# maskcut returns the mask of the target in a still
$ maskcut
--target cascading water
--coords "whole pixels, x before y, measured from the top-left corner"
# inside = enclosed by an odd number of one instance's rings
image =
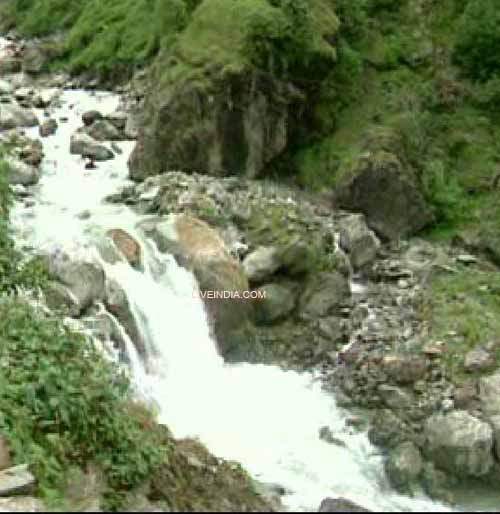
[[[396,494],[387,486],[382,469],[382,461],[364,434],[350,433],[345,423],[346,415],[336,405],[333,397],[322,390],[320,382],[311,374],[285,371],[273,366],[243,364],[227,365],[217,353],[215,343],[211,340],[202,300],[195,294],[196,282],[191,274],[177,265],[173,258],[159,253],[150,241],[146,241],[135,228],[141,218],[126,206],[106,203],[103,198],[127,184],[126,160],[132,147],[130,142],[119,143],[123,153],[111,161],[100,163],[97,170],[85,171],[81,158],[69,154],[70,135],[81,123],[81,113],[93,109],[106,113],[116,109],[118,100],[114,95],[65,90],[52,113],[56,118],[68,118],[55,135],[44,139],[44,158],[40,183],[33,189],[35,204],[28,207],[19,202],[13,212],[12,219],[20,244],[46,250],[56,247],[67,248],[69,253],[86,252],[92,256],[94,235],[110,228],[124,228],[142,242],[144,257],[144,272],[134,269],[124,262],[104,265],[107,276],[118,281],[127,294],[135,315],[149,345],[145,364],[134,355],[129,355],[133,380],[138,393],[157,405],[160,421],[166,423],[177,437],[196,436],[217,456],[238,461],[258,480],[282,484],[290,493],[283,498],[287,508],[315,511],[323,497],[344,497],[370,509],[399,511],[446,511],[445,507],[422,497],[413,499]],[[328,444],[319,439],[319,428],[328,425],[345,446]]]

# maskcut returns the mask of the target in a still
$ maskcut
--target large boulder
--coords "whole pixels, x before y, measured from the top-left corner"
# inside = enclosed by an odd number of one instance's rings
[[[478,477],[486,475],[491,469],[493,465],[493,433],[490,425],[474,417],[466,411],[453,411],[446,414],[434,414],[427,422],[425,426],[425,434],[427,442],[426,450],[429,456],[438,467],[461,478],[470,477]]]
[[[237,75],[216,80],[208,85],[189,81],[171,84],[148,108],[152,114],[148,127],[139,134],[139,140],[129,161],[131,179],[139,180],[169,170],[196,171],[217,175],[237,174],[255,178],[271,160],[283,152],[288,142],[288,129],[290,121],[289,106],[292,102],[290,88],[267,75],[257,73],[253,76]]]
[[[370,152],[361,155],[355,162],[350,169],[345,171],[339,180],[333,194],[335,206],[349,210],[361,212],[366,216],[368,225],[381,237],[391,240],[410,235],[420,230],[430,223],[433,218],[431,210],[426,203],[414,174],[403,165],[396,155],[385,151],[379,151],[374,153]]]
[[[333,3],[314,0],[304,3],[299,14],[284,5],[262,1],[236,3],[232,0],[206,0],[199,5],[172,52],[165,51],[158,60],[152,77],[145,109],[145,126],[129,162],[131,177],[138,180],[170,170],[196,171],[216,175],[234,174],[255,177],[262,173],[265,167],[285,150],[291,133],[297,124],[297,111],[305,109],[306,95],[298,91],[289,79],[297,69],[304,85],[325,77],[335,62],[335,37],[339,25]],[[291,44],[296,46],[293,66],[284,65],[286,60],[279,49]],[[256,45],[255,40],[262,41],[263,45]]]
[[[56,251],[47,258],[49,272],[52,276],[69,290],[74,301],[77,306],[80,313],[96,301],[100,301],[104,298],[105,290],[105,275],[103,269],[96,263],[78,259],[72,259],[65,252]]]
[[[171,214],[160,222],[141,226],[156,243],[160,251],[172,254],[180,265],[192,271],[197,279],[199,288],[202,293],[212,330],[222,354],[228,359],[238,359],[240,349],[232,336],[249,323],[253,313],[253,305],[249,300],[243,297],[249,286],[241,265],[231,254],[219,234],[203,221],[184,214]]]

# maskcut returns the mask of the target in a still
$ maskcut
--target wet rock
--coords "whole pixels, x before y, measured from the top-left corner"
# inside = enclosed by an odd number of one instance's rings
[[[319,438],[325,442],[329,444],[330,444],[342,447],[346,447],[346,446],[345,442],[338,438],[336,438],[330,428],[326,426],[320,428],[319,433]]]
[[[464,362],[464,367],[467,372],[478,372],[492,370],[496,365],[496,360],[494,356],[484,348],[479,347],[472,350],[466,354]]]
[[[59,282],[53,281],[49,281],[44,289],[45,300],[47,305],[51,310],[63,313],[70,316],[75,317],[80,313],[80,306],[76,297],[71,292],[69,288]]]
[[[479,396],[483,412],[489,416],[500,415],[500,372],[497,372],[491,375],[479,378]]]
[[[416,488],[416,482],[423,468],[423,460],[419,450],[412,442],[405,442],[396,447],[390,454],[385,464],[385,469],[387,476],[394,488],[403,494],[412,494]]]
[[[71,258],[66,254],[62,252],[55,252],[48,257],[48,268],[51,275],[68,288],[75,300],[80,312],[90,306],[93,302],[103,300],[105,292],[105,277],[103,269],[95,263]]]
[[[341,498],[335,499],[327,498],[322,501],[320,506],[317,512],[325,512],[323,513],[332,512],[372,512],[349,500]]]
[[[0,471],[0,497],[18,496],[27,495],[33,492],[35,487],[36,481],[34,477],[28,469],[28,465],[20,465]]]
[[[134,344],[139,354],[143,356],[146,354],[146,343],[142,335],[133,312],[129,299],[125,291],[117,281],[113,280],[106,280],[105,304],[110,313],[113,314],[120,323]]]
[[[38,120],[35,113],[33,111],[11,104],[6,105],[0,105],[0,130],[7,130],[24,127],[29,128],[38,125]]]
[[[77,132],[71,136],[70,151],[71,154],[81,155],[95,160],[96,161],[105,161],[113,158],[114,156],[113,152],[104,146],[99,144],[92,138],[88,135],[82,132]]]
[[[425,426],[425,435],[427,443],[426,450],[430,459],[440,468],[459,477],[478,477],[486,475],[493,466],[492,450],[493,446],[493,437],[492,428],[486,423],[474,417],[465,411],[453,411],[446,414],[435,414],[427,422]]]
[[[425,375],[427,371],[427,361],[425,358],[415,355],[390,354],[385,356],[382,361],[382,366],[385,373],[395,382],[399,384],[410,384],[421,380]]]
[[[111,238],[119,250],[133,267],[140,267],[142,259],[142,250],[140,245],[132,236],[122,229],[112,229],[107,232],[107,236]]]
[[[367,226],[363,215],[351,215],[342,220],[339,243],[341,247],[348,255],[353,268],[358,269],[374,261],[380,246],[380,242],[373,232]]]
[[[36,184],[39,180],[40,177],[39,172],[34,166],[31,166],[20,160],[10,156],[4,159],[7,163],[9,171],[8,180],[10,185],[19,185],[28,186]]]
[[[256,301],[256,321],[260,324],[272,324],[287,317],[292,312],[295,307],[296,301],[296,294],[293,288],[285,285],[275,284],[266,284],[256,290],[264,297]]]
[[[39,128],[39,132],[41,137],[47,137],[56,133],[58,126],[58,122],[54,119],[48,119],[41,124]]]
[[[300,300],[300,315],[302,319],[316,319],[337,313],[344,305],[350,301],[351,292],[348,279],[341,273],[335,271],[333,272],[325,272],[319,273],[311,278]]]
[[[281,263],[278,250],[274,247],[262,247],[264,246],[258,248],[254,251],[247,255],[243,261],[243,268],[250,283],[261,283],[271,278],[277,271],[280,267]]]
[[[412,171],[405,168],[396,155],[383,151],[365,153],[359,157],[350,170],[346,171],[336,187],[334,193],[334,204],[338,207],[353,211],[362,212],[366,217],[368,225],[382,238],[392,240],[413,234],[423,228],[433,220],[432,214],[421,192],[416,179]]]
[[[98,111],[94,110],[86,112],[82,115],[82,120],[85,126],[89,126],[93,124],[95,122],[103,119],[103,115]]]
[[[122,133],[111,122],[104,119],[98,119],[89,126],[86,131],[91,137],[98,141],[117,141],[125,139]]]
[[[253,304],[242,295],[250,288],[241,264],[231,254],[220,235],[205,222],[184,214],[171,214],[164,221],[141,225],[141,227],[156,243],[160,251],[171,253],[180,265],[192,271],[198,281],[199,290],[202,292],[212,331],[217,340],[221,352],[228,360],[238,360],[257,351],[250,334],[246,331],[251,329],[249,325],[253,312]],[[216,293],[223,296],[215,297]],[[227,297],[225,292],[231,293]]]

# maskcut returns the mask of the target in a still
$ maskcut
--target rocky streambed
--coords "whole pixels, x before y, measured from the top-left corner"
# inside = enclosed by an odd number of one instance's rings
[[[280,483],[285,506],[302,509],[316,509],[323,497],[343,497],[369,509],[446,511],[442,501],[465,501],[456,491],[486,489],[495,507],[494,487],[498,478],[499,375],[495,373],[497,345],[492,338],[459,355],[465,378],[458,380],[449,367],[460,335],[451,328],[438,339],[428,309],[432,302],[436,277],[455,277],[471,270],[497,272],[484,258],[470,254],[460,241],[455,247],[417,239],[394,242],[381,241],[363,215],[333,209],[330,202],[280,184],[232,177],[217,178],[195,173],[167,172],[134,184],[128,177],[127,163],[141,119],[136,114],[142,91],[125,90],[121,100],[113,94],[78,89],[69,77],[25,74],[19,43],[1,41],[0,130],[2,144],[9,148],[10,179],[18,200],[12,218],[19,243],[27,253],[42,254],[53,278],[44,296],[46,305],[101,341],[105,351],[130,369],[139,394],[158,405],[161,419],[179,436],[196,435],[218,456],[239,461],[260,481]],[[260,290],[266,298],[257,302],[202,301],[192,291]],[[334,511],[339,505],[323,502],[322,511]],[[468,505],[480,505],[472,494]]]

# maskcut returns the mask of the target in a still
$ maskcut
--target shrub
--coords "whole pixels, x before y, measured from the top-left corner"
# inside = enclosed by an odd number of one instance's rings
[[[17,462],[28,462],[38,478],[42,494],[46,496],[64,487],[65,471],[71,466],[95,463],[102,469],[111,488],[118,491],[136,486],[163,460],[166,448],[162,445],[153,431],[145,430],[138,417],[132,415],[129,407],[131,399],[129,384],[125,376],[103,358],[99,351],[83,336],[71,332],[56,320],[44,317],[24,302],[14,299],[5,299],[0,302],[0,385],[2,392],[0,396],[0,430],[8,437]]]
[[[454,50],[454,61],[461,66],[465,74],[476,80],[486,80],[500,73],[500,3],[496,0],[470,0],[465,9],[457,35],[457,40]]]

